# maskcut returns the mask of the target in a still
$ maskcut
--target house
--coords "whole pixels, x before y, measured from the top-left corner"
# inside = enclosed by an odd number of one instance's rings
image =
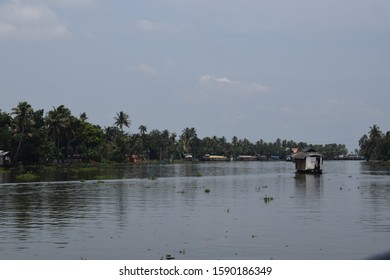
[[[6,167],[11,165],[11,155],[9,151],[0,150],[0,167]]]

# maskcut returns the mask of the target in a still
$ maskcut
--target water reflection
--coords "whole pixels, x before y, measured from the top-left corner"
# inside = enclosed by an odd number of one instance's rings
[[[307,174],[296,174],[294,178],[295,186],[295,195],[297,200],[312,203],[317,205],[320,200],[323,186],[323,175]]]
[[[382,163],[370,162],[361,162],[360,166],[361,170],[360,173],[362,175],[359,181],[359,191],[362,198],[362,212],[361,219],[367,227],[377,231],[390,232],[390,220],[388,217],[388,213],[390,213],[390,182],[389,178],[390,172],[390,165]]]
[[[178,259],[267,259],[271,258],[288,259],[347,259],[364,258],[387,249],[390,239],[390,222],[388,215],[390,208],[390,177],[379,170],[372,171],[366,166],[358,162],[326,162],[326,173],[319,176],[308,174],[294,174],[294,167],[288,162],[233,162],[136,166],[124,166],[113,172],[114,177],[121,175],[121,179],[14,184],[0,184],[0,259],[44,259],[48,258],[67,259],[79,259],[83,257],[91,259],[158,259],[167,253],[172,254]],[[273,197],[272,201],[265,203],[264,197]],[[103,171],[91,170],[98,173]]]

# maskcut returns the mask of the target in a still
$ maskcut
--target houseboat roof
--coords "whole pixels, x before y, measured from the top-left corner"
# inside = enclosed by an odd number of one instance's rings
[[[306,148],[302,151],[297,153],[292,156],[293,159],[305,159],[305,158],[310,156],[311,157],[322,157],[322,154],[318,153],[315,149],[311,148]]]

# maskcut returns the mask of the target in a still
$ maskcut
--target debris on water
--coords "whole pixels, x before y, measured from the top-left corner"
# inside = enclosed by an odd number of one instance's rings
[[[274,198],[269,196],[265,196],[263,199],[266,204],[269,203],[274,200]]]
[[[211,190],[207,188],[203,191],[206,193],[210,193]]]
[[[165,256],[166,260],[172,260],[176,258],[169,254],[165,254],[167,255]]]

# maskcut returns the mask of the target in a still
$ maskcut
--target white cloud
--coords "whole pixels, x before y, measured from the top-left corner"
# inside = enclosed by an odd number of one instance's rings
[[[191,30],[190,26],[184,23],[176,23],[156,22],[144,19],[135,22],[134,26],[137,30],[147,32],[153,32],[174,33],[180,33],[184,32],[189,31]]]
[[[56,13],[47,6],[43,4],[38,4],[32,5],[26,4],[20,1],[12,1],[11,3],[5,4],[0,6],[0,38],[23,39],[38,39],[59,38],[67,36],[69,33],[66,26],[59,18]]]
[[[95,3],[97,1],[95,0],[48,0],[45,2],[53,2],[60,5],[64,6],[75,7],[85,6],[89,6]]]
[[[135,27],[139,30],[144,31],[152,31],[157,30],[157,27],[155,23],[151,21],[147,20],[139,20],[135,23]]]
[[[96,0],[30,0],[29,3],[41,4],[45,4],[50,6],[53,5],[65,7],[75,8],[76,7],[83,7],[90,6],[96,3]]]
[[[141,63],[140,62],[137,66],[137,69],[141,72],[147,75],[148,75],[152,76],[157,74],[158,73],[157,69],[149,65]]]
[[[203,87],[209,90],[216,92],[222,92],[241,95],[246,94],[246,95],[251,94],[262,94],[267,92],[271,89],[257,82],[247,83],[230,79],[226,77],[220,77],[220,78],[208,75],[202,75],[199,79],[199,84]]]

